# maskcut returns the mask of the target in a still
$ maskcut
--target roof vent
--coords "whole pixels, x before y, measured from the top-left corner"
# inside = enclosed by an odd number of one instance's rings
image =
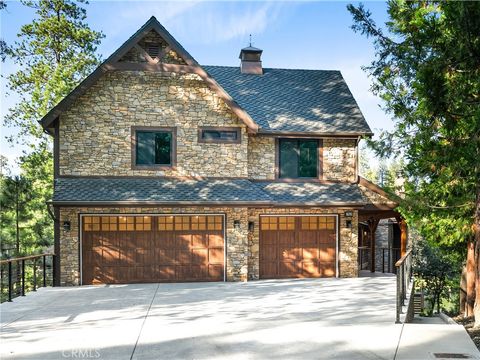
[[[158,44],[152,43],[146,43],[146,51],[152,59],[155,59],[160,53],[160,47]]]
[[[259,75],[263,74],[262,64],[261,61],[261,57],[263,50],[257,48],[252,46],[251,41],[251,34],[250,36],[250,42],[249,46],[242,49],[241,50],[239,57],[241,60],[241,66],[240,64],[241,73],[250,74],[255,74]]]

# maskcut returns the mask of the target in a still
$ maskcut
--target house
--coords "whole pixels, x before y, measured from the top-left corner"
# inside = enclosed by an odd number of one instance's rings
[[[314,277],[358,277],[359,224],[364,222],[373,232],[380,218],[398,217],[394,203],[380,188],[358,176],[358,141],[372,133],[339,71],[274,69],[264,68],[261,60],[262,50],[250,46],[240,50],[240,67],[202,66],[153,17],[40,121],[44,129],[54,137],[54,197],[50,203],[55,219],[55,246],[57,279],[61,285],[177,281],[242,281],[265,278]],[[375,240],[370,251],[375,252]]]

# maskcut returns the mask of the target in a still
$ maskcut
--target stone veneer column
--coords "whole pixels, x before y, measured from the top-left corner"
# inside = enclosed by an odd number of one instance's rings
[[[358,211],[353,211],[353,218],[346,218],[342,212],[339,217],[339,231],[340,235],[339,250],[339,277],[358,277]],[[346,223],[348,219],[352,221],[351,228],[348,228]]]
[[[226,275],[227,281],[246,281],[248,276],[248,217],[246,208],[234,208],[227,214],[226,241],[227,245],[226,250]],[[239,220],[239,228],[236,229],[234,225],[235,220]]]

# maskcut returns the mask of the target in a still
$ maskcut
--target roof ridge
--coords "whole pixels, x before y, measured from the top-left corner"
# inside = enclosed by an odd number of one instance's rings
[[[262,68],[265,70],[277,70],[298,71],[318,71],[333,72],[337,72],[341,73],[341,70],[333,69],[315,69],[295,68],[285,68],[279,67],[281,68],[270,67]],[[240,67],[239,66],[221,65],[202,65],[202,67],[214,67],[221,68],[219,67],[226,68],[236,68],[240,69]]]

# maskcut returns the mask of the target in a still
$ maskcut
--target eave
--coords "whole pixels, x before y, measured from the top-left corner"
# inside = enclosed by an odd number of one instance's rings
[[[368,137],[369,138],[373,136],[373,132],[309,132],[311,131],[305,132],[279,131],[275,130],[268,130],[260,128],[257,132],[258,135],[278,137],[286,136],[287,137],[291,136],[300,137],[320,137],[345,138],[349,138]]]

